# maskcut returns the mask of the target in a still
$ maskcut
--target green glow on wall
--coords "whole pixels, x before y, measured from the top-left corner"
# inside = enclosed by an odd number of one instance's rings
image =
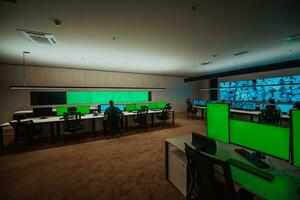
[[[292,120],[293,128],[292,126],[293,132],[293,158],[294,164],[295,166],[300,168],[300,111],[298,110],[293,110],[292,113]]]
[[[208,137],[227,143],[229,143],[229,105],[227,104],[223,104],[207,103],[207,133]]]
[[[289,141],[290,143],[289,137],[290,133],[289,132],[289,128],[275,126],[258,123],[249,122],[230,119],[230,142],[239,145],[261,152],[281,158],[289,161]]]
[[[67,93],[67,104],[93,104],[108,103],[109,100],[113,100],[116,103],[138,102],[143,102],[148,101],[148,92],[146,91],[132,91],[128,92],[118,91],[111,92],[111,91],[97,91],[92,92],[88,91],[87,92],[77,91],[70,91],[68,92]]]

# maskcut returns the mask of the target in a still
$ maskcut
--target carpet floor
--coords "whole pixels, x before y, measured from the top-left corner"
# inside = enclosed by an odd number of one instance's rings
[[[16,200],[53,199],[57,200],[64,199],[70,199],[74,200],[78,199],[123,200],[181,200],[185,198],[165,179],[164,162],[164,139],[181,135],[189,134],[193,131],[200,132],[206,132],[204,123],[198,120],[187,120],[183,114],[176,114],[175,119],[176,126],[174,128],[156,129],[145,132],[129,134],[119,138],[107,139],[86,142],[63,146],[19,153],[15,154],[8,154],[0,156],[0,200]]]

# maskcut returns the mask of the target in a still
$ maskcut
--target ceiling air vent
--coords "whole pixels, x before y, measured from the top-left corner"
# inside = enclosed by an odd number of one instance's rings
[[[33,31],[18,29],[16,30],[20,31],[29,41],[36,43],[39,43],[44,44],[53,45],[57,44],[57,42],[54,36],[55,35],[49,34],[51,33],[46,33]]]
[[[289,42],[289,43],[300,42],[300,33],[292,35],[289,36],[286,36],[282,38],[283,40]]]

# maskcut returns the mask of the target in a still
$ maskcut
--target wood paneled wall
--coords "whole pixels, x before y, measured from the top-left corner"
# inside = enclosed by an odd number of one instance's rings
[[[184,83],[184,77],[177,77],[127,73],[112,72],[88,70],[74,69],[56,68],[46,67],[26,66],[25,75],[25,81],[26,85],[32,85],[36,86],[40,85],[45,86],[78,86],[82,87],[89,86],[101,86],[144,87],[164,87],[167,89],[163,91],[152,91],[152,97],[153,101],[165,100],[171,103],[176,112],[182,112],[186,110],[185,101],[187,97],[194,98],[198,98],[201,96],[199,88],[207,86],[200,86],[205,82],[201,81],[189,83]],[[0,106],[1,110],[0,115],[0,122],[5,122],[11,119],[13,111],[31,109],[30,102],[30,91],[14,90],[9,89],[9,85],[23,85],[23,67],[19,65],[0,64]]]

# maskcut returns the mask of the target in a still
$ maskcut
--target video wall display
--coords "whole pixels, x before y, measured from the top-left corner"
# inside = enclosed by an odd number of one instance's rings
[[[300,101],[300,76],[289,76],[285,77],[278,77],[261,79],[251,80],[232,81],[224,82],[220,82],[219,85],[220,90],[219,95],[220,100],[237,101],[267,101],[271,98],[278,102],[293,102]]]

